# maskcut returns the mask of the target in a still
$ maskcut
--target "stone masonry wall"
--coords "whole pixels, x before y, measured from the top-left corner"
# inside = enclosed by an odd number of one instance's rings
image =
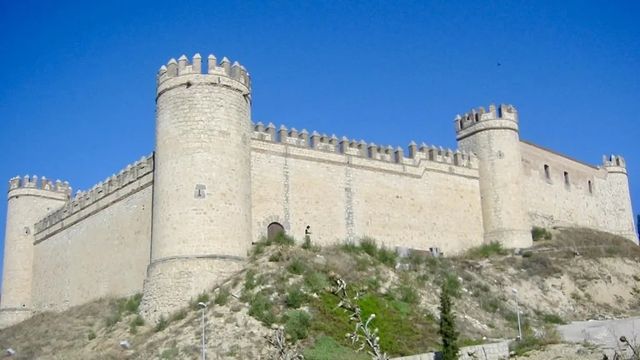
[[[81,192],[65,205],[37,223],[34,249],[32,294],[34,309],[38,311],[54,310],[58,311],[102,297],[113,296],[127,296],[142,290],[150,255],[152,189],[153,179],[153,157],[149,156],[136,163],[87,192]]]
[[[526,142],[521,142],[523,173],[523,191],[530,221],[532,225],[544,227],[559,226],[582,226],[596,228],[621,235],[637,241],[633,229],[633,221],[629,202],[619,198],[628,195],[628,185],[625,174],[612,174],[603,166],[597,167],[583,163]],[[549,167],[545,172],[545,165]],[[564,179],[567,172],[567,180]]]
[[[303,239],[306,226],[311,226],[313,241],[325,245],[370,236],[388,246],[401,246],[427,250],[431,247],[438,247],[449,255],[482,243],[482,225],[478,176],[475,160],[468,155],[431,147],[410,145],[408,157],[404,156],[402,149],[395,149],[314,134],[307,138],[305,133],[283,129],[276,136],[274,127],[257,124],[252,145],[252,192],[253,236],[256,241],[266,234],[268,225],[273,222],[281,223],[287,232],[299,239]]]

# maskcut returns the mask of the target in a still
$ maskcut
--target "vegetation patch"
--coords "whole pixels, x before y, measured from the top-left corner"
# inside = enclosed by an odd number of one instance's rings
[[[214,304],[219,305],[217,306],[222,306],[227,304],[230,296],[230,292],[228,288],[226,287],[221,287],[214,297]]]
[[[309,328],[311,323],[311,316],[306,311],[298,310],[293,310],[286,313],[285,318],[285,333],[290,336],[293,341],[304,339],[308,336],[309,332]]]
[[[201,293],[193,300],[192,300],[190,304],[193,309],[196,310],[200,309],[201,307],[200,303],[207,304],[209,303],[210,299],[209,294],[207,293]]]
[[[495,256],[503,256],[508,254],[508,251],[503,247],[501,243],[495,242],[490,243],[481,245],[477,247],[472,248],[466,251],[463,258],[472,259],[482,259],[489,258]]]
[[[555,314],[543,314],[542,317],[542,319],[545,323],[550,324],[566,324],[566,323],[559,315]]]
[[[305,262],[302,259],[298,258],[294,258],[289,264],[286,269],[291,273],[296,275],[300,275],[307,270],[307,266]]]
[[[306,295],[302,291],[299,286],[294,285],[289,288],[286,295],[285,299],[285,303],[287,307],[296,309],[299,308],[306,299]]]
[[[420,353],[436,347],[438,342],[436,326],[431,316],[426,315],[416,307],[397,300],[389,296],[382,296],[371,294],[365,294],[357,302],[361,309],[363,318],[368,318],[372,313],[377,315],[370,326],[379,330],[381,348],[391,356],[405,356]],[[331,294],[325,292],[316,300],[311,303],[314,320],[311,326],[314,333],[324,334],[337,340],[342,346],[351,347],[350,340],[345,338],[346,333],[353,331],[353,326],[344,310],[338,308],[338,298]]]
[[[547,240],[551,240],[553,237],[552,233],[545,228],[534,226],[531,231],[531,233],[533,241]]]
[[[308,269],[304,274],[304,283],[307,288],[312,292],[319,292],[325,290],[329,284],[328,277],[323,273],[319,271],[312,269]]]
[[[137,327],[142,326],[143,326],[145,322],[141,315],[137,315],[130,321],[129,326],[129,332],[132,334],[136,334],[137,332]]]
[[[553,327],[546,327],[539,336],[534,336],[529,328],[525,329],[523,337],[521,340],[511,343],[510,350],[514,352],[516,356],[521,356],[531,351],[543,349],[545,346],[559,343],[560,337]]]
[[[338,359],[343,360],[369,360],[372,358],[363,352],[357,353],[350,347],[345,346],[339,343],[334,338],[323,335],[316,339],[312,346],[306,349],[303,354],[306,360],[334,360]]]
[[[250,302],[248,314],[253,317],[260,321],[267,326],[269,326],[276,322],[277,318],[274,307],[274,305],[268,296],[263,292],[259,292],[253,296]]]
[[[166,329],[166,328],[169,324],[169,321],[163,316],[161,316],[158,321],[154,329],[156,333],[157,332],[160,332]]]

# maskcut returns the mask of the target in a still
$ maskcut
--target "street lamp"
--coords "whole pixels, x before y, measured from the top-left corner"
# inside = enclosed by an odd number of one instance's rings
[[[518,341],[521,341],[522,339],[522,334],[521,323],[519,307],[518,299],[517,294],[518,293],[517,289],[513,288],[512,289],[512,293],[513,291],[516,307],[517,318],[518,326]]]
[[[205,337],[205,311],[207,307],[207,304],[203,302],[199,302],[198,305],[202,310],[202,360],[206,360],[206,356]]]

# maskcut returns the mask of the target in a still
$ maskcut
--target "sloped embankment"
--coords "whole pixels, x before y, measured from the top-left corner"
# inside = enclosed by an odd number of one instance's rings
[[[221,287],[206,293],[157,325],[144,324],[136,313],[139,298],[104,300],[80,306],[58,314],[42,314],[8,329],[0,330],[0,347],[16,349],[16,359],[196,359],[200,357],[201,313],[195,305],[200,301],[208,302],[206,339],[209,359],[268,359],[273,351],[265,337],[273,334],[275,326],[283,326],[290,344],[294,344],[308,359],[368,359],[361,353],[355,353],[346,333],[354,330],[354,325],[338,306],[338,298],[328,291],[337,277],[346,280],[352,295],[358,294],[358,302],[366,318],[371,313],[377,314],[371,325],[379,329],[382,349],[392,356],[410,355],[438,349],[437,323],[439,285],[446,280],[456,291],[455,308],[463,346],[496,339],[513,338],[517,335],[516,296],[523,316],[525,339],[518,353],[558,340],[552,329],[553,325],[573,320],[612,318],[636,315],[639,311],[640,277],[636,274],[640,260],[640,249],[629,241],[609,234],[580,229],[557,229],[552,231],[553,239],[537,241],[534,247],[515,256],[492,243],[455,258],[431,258],[415,254],[400,260],[392,251],[366,238],[359,246],[343,245],[324,248],[310,247],[302,248],[284,237],[275,242],[258,244],[246,269],[230,279]],[[118,344],[125,339],[130,345],[128,350]]]

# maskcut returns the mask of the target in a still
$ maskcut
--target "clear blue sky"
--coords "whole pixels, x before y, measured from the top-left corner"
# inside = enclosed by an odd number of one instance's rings
[[[116,2],[16,1],[0,0],[0,181],[16,175],[34,174],[69,180],[75,189],[86,189],[154,149],[154,94],[156,70],[170,58],[200,52],[204,57],[210,52],[239,61],[252,73],[254,88],[253,120],[342,135],[383,144],[407,146],[410,139],[455,148],[452,118],[458,113],[493,102],[513,103],[520,111],[521,137],[590,163],[599,164],[603,153],[621,153],[627,160],[636,210],[640,203],[640,150],[636,142],[640,133],[640,1],[518,1],[314,2],[190,1]],[[6,201],[0,202],[0,218],[4,228]]]

